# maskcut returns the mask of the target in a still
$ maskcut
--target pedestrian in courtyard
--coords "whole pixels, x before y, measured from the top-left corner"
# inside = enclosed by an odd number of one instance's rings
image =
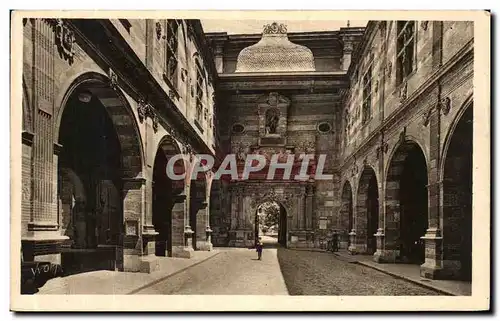
[[[263,248],[263,245],[261,241],[261,240],[260,236],[256,244],[256,251],[258,255],[258,260],[261,260]]]

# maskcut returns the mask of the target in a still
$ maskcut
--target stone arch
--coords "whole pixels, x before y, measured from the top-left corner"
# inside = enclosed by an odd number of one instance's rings
[[[441,177],[442,181],[442,211],[443,257],[445,267],[451,277],[469,281],[472,277],[472,204],[473,166],[473,99],[468,99],[457,116],[447,135],[443,156]]]
[[[177,196],[183,193],[185,188],[185,179],[173,179],[168,173],[169,160],[173,157],[180,154],[180,149],[175,140],[169,135],[164,135],[157,145],[153,168],[152,203],[152,219],[155,230],[158,234],[155,239],[155,254],[158,256],[173,256],[174,246],[182,246],[182,237],[179,232],[184,229],[184,224],[183,215],[181,220],[175,216],[178,211]],[[182,159],[175,163],[171,170],[177,175],[185,174],[185,165]]]
[[[356,211],[354,223],[355,224],[356,240],[356,245],[357,251],[369,254],[374,254],[376,250],[376,239],[374,235],[377,232],[379,219],[379,202],[377,177],[375,171],[371,166],[365,165],[361,172],[358,185],[356,201]]]
[[[86,72],[75,77],[61,97],[61,104],[55,119],[54,137],[62,147],[58,157],[58,171],[62,174],[67,167],[72,170],[81,178],[87,197],[85,206],[77,212],[74,223],[77,232],[71,241],[71,248],[64,250],[62,254],[63,265],[67,265],[69,273],[100,269],[115,269],[136,271],[137,267],[119,249],[126,248],[138,254],[142,249],[138,250],[135,245],[138,244],[141,231],[147,224],[143,206],[137,207],[143,200],[145,181],[143,177],[144,159],[142,140],[133,110],[121,90],[105,76],[97,72]],[[75,251],[74,247],[88,251],[93,254],[81,254],[88,252]],[[63,189],[58,189],[58,198],[63,197]],[[87,255],[97,255],[93,259]],[[124,233],[133,230],[134,234]]]
[[[122,151],[122,162],[124,178],[132,178],[139,177],[143,174],[144,158],[144,153],[142,141],[137,121],[130,105],[122,92],[120,88],[112,89],[110,85],[110,79],[104,75],[93,71],[78,75],[71,83],[63,96],[56,120],[54,136],[57,142],[59,139],[60,129],[63,115],[70,97],[79,89],[86,89],[101,102],[112,120],[119,139]]]
[[[419,264],[423,263],[425,256],[425,245],[420,238],[425,235],[428,225],[428,194],[427,190],[428,178],[427,161],[423,150],[415,140],[406,140],[398,144],[391,155],[387,169],[385,189],[385,243],[386,250],[393,250],[394,259]]]
[[[259,226],[258,211],[261,206],[267,203],[273,203],[277,204],[279,209],[278,226],[278,241],[277,243],[284,247],[288,246],[287,245],[288,237],[288,216],[291,214],[288,209],[285,202],[278,197],[262,197],[258,201],[254,203],[258,205],[252,208],[252,213],[255,213],[254,227],[256,242],[258,237],[260,237],[259,232]]]

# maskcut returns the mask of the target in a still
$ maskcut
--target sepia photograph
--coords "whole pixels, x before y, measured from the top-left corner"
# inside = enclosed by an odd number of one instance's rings
[[[490,15],[488,11],[434,12],[318,12],[146,12],[12,11],[11,16],[11,137],[11,309],[18,311],[131,310],[244,310],[449,310],[489,309],[490,265],[489,151],[490,139]]]

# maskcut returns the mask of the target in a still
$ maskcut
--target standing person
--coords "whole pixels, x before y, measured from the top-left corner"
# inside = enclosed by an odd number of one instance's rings
[[[261,260],[263,248],[263,245],[261,241],[261,240],[260,236],[256,244],[256,251],[258,255],[258,260]]]

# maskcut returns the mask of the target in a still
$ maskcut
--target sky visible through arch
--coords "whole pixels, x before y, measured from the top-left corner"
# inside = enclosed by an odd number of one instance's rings
[[[205,33],[216,32],[226,32],[229,34],[258,34],[262,32],[264,25],[276,22],[286,24],[288,32],[300,32],[323,31],[335,31],[347,26],[347,20],[343,21],[335,20],[283,20],[255,20],[251,19],[247,20],[242,20],[202,19],[201,22]],[[368,21],[356,20],[349,20],[350,27],[366,27]]]

